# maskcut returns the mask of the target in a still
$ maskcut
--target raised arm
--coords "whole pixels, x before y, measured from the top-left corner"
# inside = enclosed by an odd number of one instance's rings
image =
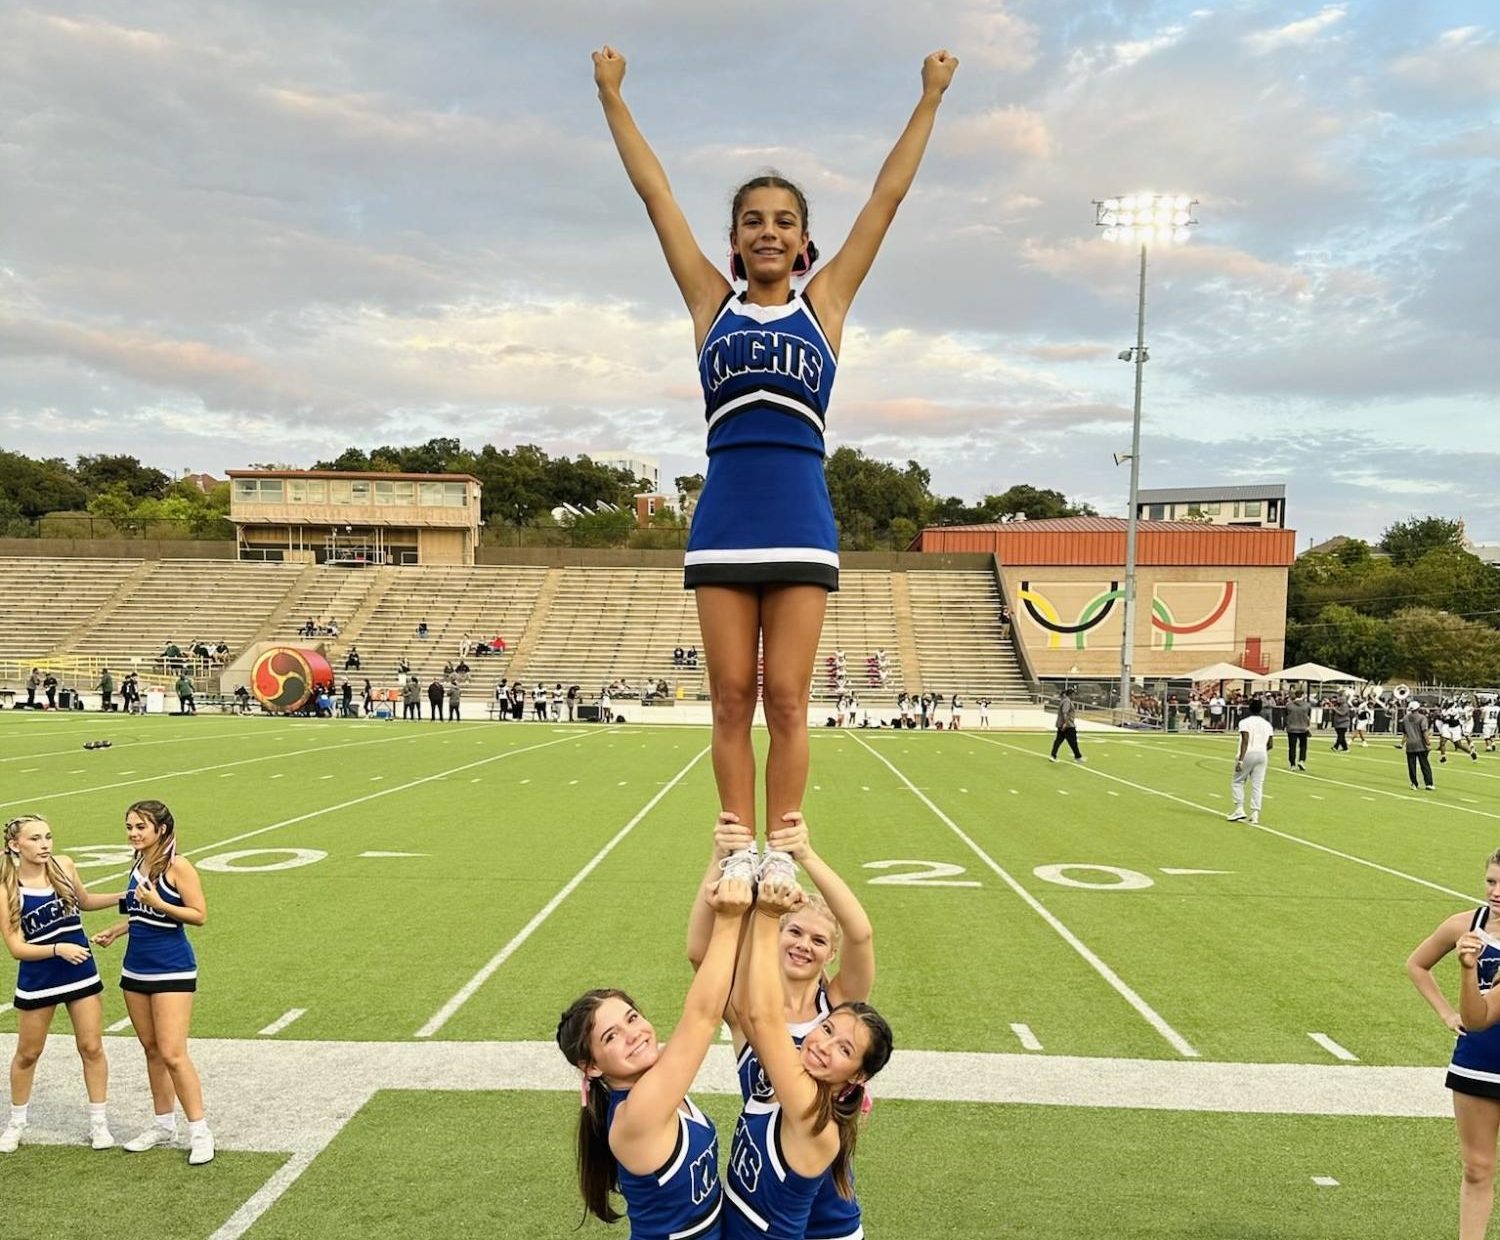
[[[694,969],[698,968],[703,958],[714,923],[712,893],[722,873],[721,862],[734,852],[750,847],[754,842],[754,835],[750,828],[744,826],[734,814],[724,811],[719,814],[715,824],[714,848],[697,897],[691,909],[687,938],[687,956]]]
[[[943,49],[928,56],[922,66],[922,95],[905,128],[881,168],[868,201],[861,210],[842,248],[810,279],[806,291],[835,350],[839,347],[844,319],[853,298],[870,269],[899,206],[911,186],[923,156],[943,94],[951,82],[959,60]]]
[[[620,92],[627,62],[619,52],[607,46],[593,53],[594,74],[603,111],[627,175],[645,205],[673,277],[694,320],[696,344],[698,348],[730,287],[729,283],[701,251],[673,195],[664,169],[639,129]]]
[[[660,1133],[688,1092],[717,1033],[732,982],[743,915],[751,902],[750,886],[744,881],[721,880],[712,896],[715,917],[705,954],[685,999],[682,1015],[655,1064],[633,1085],[628,1102],[621,1108],[621,1140],[647,1140]]]
[[[1468,1031],[1479,1031],[1490,1027],[1500,1020],[1500,994],[1495,989],[1484,993],[1479,990],[1477,960],[1483,948],[1483,940],[1476,932],[1466,932],[1458,938],[1456,948],[1460,964],[1461,984],[1459,1009],[1463,1028]]]
[[[847,1001],[867,1001],[873,988],[876,968],[872,926],[869,918],[852,889],[813,849],[805,822],[799,812],[793,811],[783,816],[785,826],[770,836],[767,847],[788,852],[803,869],[825,901],[838,923],[841,936],[838,971],[830,985],[830,1001],[834,1006]]]

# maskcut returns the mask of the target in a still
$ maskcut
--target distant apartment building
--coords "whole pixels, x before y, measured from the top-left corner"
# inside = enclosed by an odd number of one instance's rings
[[[1285,487],[1282,483],[1243,486],[1139,489],[1137,517],[1144,520],[1197,520],[1208,524],[1270,529],[1285,529]]]
[[[634,454],[621,450],[607,450],[600,452],[587,454],[596,465],[627,471],[640,480],[647,482],[655,493],[660,493],[660,468],[658,458]]]

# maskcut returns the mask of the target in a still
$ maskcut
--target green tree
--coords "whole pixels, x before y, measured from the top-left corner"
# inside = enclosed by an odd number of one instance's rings
[[[840,447],[826,460],[825,473],[833,510],[845,546],[855,547],[868,546],[889,535],[892,521],[899,518],[918,523],[923,522],[931,505],[929,492],[930,474],[915,461],[909,460],[904,468],[868,457],[859,449]]]
[[[75,475],[91,496],[118,486],[136,500],[152,497],[161,498],[172,480],[159,469],[142,465],[137,457],[123,455],[107,455],[78,456]]]
[[[615,511],[606,510],[586,513],[582,516],[575,516],[571,513],[565,514],[560,523],[569,532],[574,545],[597,547],[626,545],[637,527],[633,510],[620,509]]]
[[[88,493],[76,478],[67,462],[57,458],[34,460],[22,454],[0,450],[0,495],[9,501],[9,509],[25,521],[34,521],[53,511],[84,511],[89,497]]]
[[[986,495],[982,507],[997,516],[1013,513],[1024,513],[1028,519],[1041,519],[1063,517],[1097,515],[1096,510],[1086,503],[1073,503],[1061,492],[1050,489],[1039,489],[1027,484],[1017,484],[998,495]]]
[[[1394,523],[1383,534],[1379,545],[1399,567],[1413,564],[1429,551],[1442,547],[1463,548],[1463,522],[1434,516],[1427,516]]]
[[[1395,635],[1389,622],[1367,615],[1341,604],[1330,604],[1319,611],[1313,621],[1305,622],[1289,619],[1287,629],[1287,664],[1315,661],[1374,681],[1383,681],[1396,670],[1399,661]]]
[[[1487,626],[1430,608],[1408,608],[1398,613],[1390,622],[1395,639],[1397,671],[1410,680],[1460,686],[1496,683],[1500,678],[1500,635]]]

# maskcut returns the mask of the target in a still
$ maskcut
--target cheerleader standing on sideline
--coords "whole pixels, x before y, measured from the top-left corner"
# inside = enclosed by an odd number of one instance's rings
[[[612,1190],[623,1194],[632,1240],[718,1240],[723,1197],[717,1169],[718,1147],[715,1126],[686,1095],[718,1030],[731,985],[737,948],[752,895],[748,882],[725,877],[710,895],[715,917],[703,961],[685,999],[682,1015],[665,1048],[627,993],[613,988],[587,991],[562,1014],[555,1037],[562,1053],[581,1073],[577,1164],[585,1210],[609,1224],[620,1217],[609,1200]]]
[[[800,1240],[808,1234],[813,1205],[828,1180],[847,1203],[853,1199],[852,1163],[867,1081],[888,1063],[892,1047],[891,1029],[875,1010],[862,1002],[836,1005],[797,1046],[785,1023],[785,986],[778,947],[783,916],[796,911],[804,896],[794,882],[774,880],[759,883],[754,916],[739,958],[731,1004],[771,1086],[771,1098],[749,1097],[737,1123],[723,1191],[729,1202],[724,1221],[725,1240]]]
[[[713,706],[713,764],[721,806],[748,824],[755,824],[755,760],[749,731],[757,697],[757,653],[764,649],[763,697],[770,740],[766,777],[766,829],[801,804],[808,771],[807,718],[813,663],[830,591],[838,587],[838,540],[823,469],[825,420],[846,314],[918,169],[942,97],[959,62],[943,50],[923,62],[921,99],[886,162],[842,249],[797,291],[791,283],[816,260],[804,194],[778,175],[756,177],[736,193],[730,220],[731,274],[747,286],[738,293],[697,246],[666,176],[620,95],[626,60],[607,46],[592,56],[599,97],[622,162],[651,219],[670,270],[691,314],[708,421],[708,472],[692,524],[685,562],[685,586],[695,590]]]
[[[772,833],[769,846],[800,864],[817,889],[797,909],[782,916],[778,949],[785,994],[785,1027],[798,1048],[839,1005],[869,1000],[875,974],[872,924],[852,889],[814,852],[801,814],[788,814],[780,830]],[[749,828],[723,813],[716,824],[714,856],[689,925],[688,955],[695,968],[702,955],[711,925],[707,895],[725,862],[753,844]],[[861,1234],[861,1207],[852,1192],[848,1198],[841,1196],[831,1178],[825,1178],[813,1201],[806,1227],[806,1240],[848,1240]],[[774,1090],[731,1010],[731,1025],[742,1101],[774,1102]],[[830,979],[829,966],[838,958],[838,972]]]
[[[1486,898],[1483,906],[1448,916],[1406,961],[1407,972],[1421,994],[1458,1038],[1445,1082],[1452,1093],[1463,1167],[1460,1193],[1459,1240],[1484,1240],[1493,1206],[1497,1141],[1500,1137],[1500,1024],[1500,994],[1493,988],[1500,969],[1500,943],[1485,927],[1500,911],[1500,854],[1499,850],[1487,859],[1484,880]],[[1459,956],[1461,979],[1460,1011],[1450,1005],[1432,974],[1435,964],[1456,948]]]
[[[205,1118],[201,1080],[186,1048],[197,979],[196,959],[184,927],[205,925],[206,905],[198,872],[186,859],[176,855],[175,819],[163,802],[147,800],[131,805],[125,815],[126,834],[136,856],[121,909],[127,919],[94,937],[95,943],[106,947],[123,934],[128,935],[120,982],[131,1022],[145,1053],[154,1109],[154,1124],[122,1146],[127,1152],[141,1152],[175,1140],[175,1104],[180,1101],[188,1123],[191,1165],[201,1165],[214,1159],[214,1141]]]
[[[55,853],[50,825],[40,816],[24,815],[4,824],[4,857],[0,861],[0,928],[7,949],[19,964],[13,1005],[19,1014],[17,1045],[10,1067],[11,1108],[8,1123],[0,1134],[0,1154],[16,1151],[28,1122],[28,1107],[36,1067],[58,1005],[66,1006],[81,1060],[89,1103],[91,1146],[106,1150],[115,1144],[106,1122],[108,1063],[102,1045],[102,983],[84,932],[79,911],[107,908],[120,897],[86,891],[70,858]]]

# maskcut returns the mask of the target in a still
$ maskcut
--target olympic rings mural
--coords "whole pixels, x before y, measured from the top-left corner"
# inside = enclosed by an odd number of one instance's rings
[[[1202,634],[1226,621],[1229,629],[1222,644],[1227,648],[1234,644],[1232,607],[1235,599],[1235,581],[1214,583],[1158,583],[1151,601],[1151,622],[1154,645],[1159,641],[1163,650],[1172,651],[1178,637]],[[1047,648],[1062,649],[1065,637],[1071,637],[1076,650],[1087,650],[1089,632],[1104,623],[1114,611],[1116,603],[1123,599],[1124,592],[1117,579],[1087,600],[1072,622],[1064,622],[1057,606],[1039,586],[1035,587],[1028,581],[1021,581],[1019,600],[1030,620],[1047,633]],[[1162,593],[1202,593],[1207,588],[1218,589],[1218,600],[1199,619],[1189,622],[1180,621]],[[1068,583],[1063,589],[1076,588],[1076,583]],[[1060,586],[1049,584],[1048,589],[1056,591]]]

